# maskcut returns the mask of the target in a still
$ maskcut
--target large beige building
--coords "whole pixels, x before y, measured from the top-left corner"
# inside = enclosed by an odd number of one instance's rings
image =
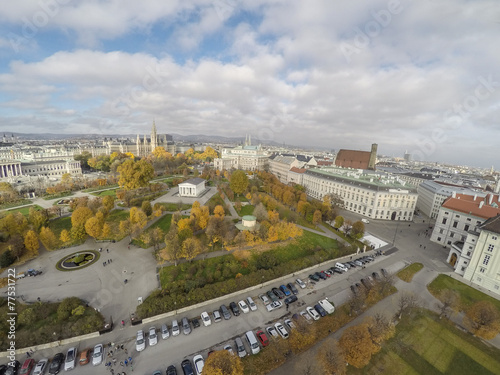
[[[269,171],[279,179],[281,183],[288,184],[288,176],[289,172],[292,167],[298,168],[301,164],[295,157],[291,156],[286,156],[276,155],[271,157],[269,161]]]
[[[232,168],[251,171],[263,170],[267,169],[268,165],[269,157],[266,151],[263,150],[261,145],[255,146],[251,145],[251,138],[247,137],[244,145],[239,146],[232,148],[222,148],[221,157],[214,159],[214,168],[221,171],[225,169],[228,170]]]
[[[500,214],[487,220],[479,226],[478,233],[471,233],[471,236],[477,238],[469,264],[465,267],[464,278],[472,283],[485,288],[500,295]]]
[[[332,194],[343,200],[345,209],[374,219],[412,221],[418,195],[415,189],[408,187],[394,176],[366,171],[332,167],[334,168],[316,168],[307,170],[303,176],[303,185],[306,189],[307,195],[321,201],[326,194]]]

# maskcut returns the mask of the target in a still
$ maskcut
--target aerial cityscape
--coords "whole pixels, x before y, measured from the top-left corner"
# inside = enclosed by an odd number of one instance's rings
[[[195,0],[187,2],[35,0],[0,4],[0,292],[0,375],[40,375],[71,371],[75,374],[222,375],[263,374],[500,374],[500,173],[498,169],[499,53],[495,48],[500,12],[495,1],[378,1],[356,4],[346,1],[275,1]]]

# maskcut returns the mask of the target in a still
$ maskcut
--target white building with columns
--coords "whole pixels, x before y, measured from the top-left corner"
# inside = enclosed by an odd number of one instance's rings
[[[12,160],[0,160],[0,179],[3,178],[7,178],[12,177],[21,176],[23,175],[22,170],[21,163],[20,161]]]
[[[178,185],[179,193],[178,191],[179,196],[184,197],[197,197],[201,194],[206,190],[205,186],[206,180],[199,178],[193,178],[183,182]]]

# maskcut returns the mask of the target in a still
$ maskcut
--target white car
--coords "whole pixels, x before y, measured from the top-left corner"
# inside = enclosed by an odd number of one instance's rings
[[[219,310],[214,310],[213,313],[214,322],[216,323],[221,322],[222,318]]]
[[[274,339],[278,339],[279,336],[277,330],[272,326],[268,327],[266,329],[267,333],[268,331],[269,336],[273,338]]]
[[[307,307],[306,310],[308,312],[312,319],[317,320],[321,319],[320,318],[320,316],[315,309],[311,307]]]
[[[247,301],[248,305],[249,306],[251,311],[255,311],[257,310],[257,306],[251,297],[247,297]]]
[[[276,301],[266,306],[266,307],[269,312],[282,307],[282,303],[280,301]]]
[[[64,370],[67,371],[74,369],[76,361],[77,351],[76,347],[71,347],[73,348],[69,348],[67,352],[65,361],[64,366]]]
[[[149,340],[149,345],[152,346],[156,345],[158,341],[155,327],[151,327],[149,330],[149,335],[148,342]]]
[[[201,319],[203,323],[204,326],[210,326],[212,322],[211,323],[211,319],[208,313],[206,312],[202,312],[201,315]]]
[[[305,320],[308,324],[312,324],[312,317],[307,313],[308,312],[304,310],[300,312],[300,314]]]
[[[259,297],[262,301],[265,304],[263,305],[267,305],[271,302],[268,297],[264,294],[260,294]]]
[[[99,365],[102,363],[104,355],[104,349],[102,344],[97,344],[94,348],[92,358],[92,364],[95,366]]]
[[[172,336],[176,336],[180,334],[180,328],[177,320],[173,320],[172,323]]]
[[[245,313],[245,314],[250,312],[250,310],[248,306],[245,302],[245,301],[242,300],[238,302],[238,304],[242,312]]]
[[[144,350],[146,344],[144,338],[144,332],[141,330],[140,329],[137,333],[136,338],[136,351],[138,351],[139,352]]]
[[[287,339],[289,336],[288,332],[284,326],[279,322],[277,322],[274,327],[275,327],[276,331],[280,334],[283,339]]]
[[[201,375],[204,365],[204,360],[202,356],[202,355],[199,354],[193,357],[193,361],[195,369],[197,375]]]
[[[293,323],[291,319],[288,319],[284,320],[285,325],[289,327],[290,330],[297,328],[296,327],[294,323]]]
[[[303,289],[306,288],[306,284],[299,278],[297,278],[296,281],[297,285],[301,288]]]
[[[224,350],[227,350],[229,353],[234,355],[234,352],[232,346],[230,344],[226,344],[228,345],[224,346]]]
[[[168,339],[170,335],[169,332],[168,326],[165,324],[164,323],[161,327],[161,331],[162,339]]]
[[[360,222],[366,223],[364,224],[369,224],[369,220],[364,218],[360,220],[362,221]]]
[[[44,359],[39,360],[34,369],[33,375],[42,375],[44,374],[47,367],[48,361],[48,359],[46,358],[42,358]]]

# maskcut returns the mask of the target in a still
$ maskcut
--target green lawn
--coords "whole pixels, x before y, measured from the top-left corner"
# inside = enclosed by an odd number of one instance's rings
[[[155,228],[160,228],[165,234],[169,231],[172,217],[172,214],[166,214],[148,228],[145,232],[146,233],[150,232],[151,231]],[[135,239],[131,242],[135,245],[143,248],[147,248],[152,245],[147,245],[142,241],[139,239]]]
[[[440,374],[459,375],[470,375],[474,374],[487,375],[500,374],[500,351],[494,347],[486,346],[483,342],[469,334],[455,328],[453,324],[444,319],[440,320],[437,315],[431,312],[424,310],[415,317],[405,317],[397,326],[396,335],[386,343],[381,351],[371,359],[370,364],[361,370],[348,365],[348,375],[384,373],[402,375],[409,374],[436,375]]]
[[[413,279],[414,275],[420,271],[423,267],[423,263],[412,263],[397,273],[397,276],[402,280],[408,283]]]
[[[188,210],[193,206],[189,204],[182,204],[180,205],[176,203],[159,203],[164,209],[164,211],[173,212],[179,211],[179,210],[183,211],[184,210]]]
[[[247,205],[243,207],[242,208],[240,212],[239,211],[239,216],[241,217],[247,215],[252,215],[255,207],[252,205]]]
[[[13,202],[5,203],[0,205],[0,210],[9,209],[7,208],[17,207],[23,205],[31,204],[32,202],[31,200],[27,199],[24,199]]]
[[[105,190],[103,191],[91,193],[92,195],[100,197],[107,196],[114,196],[116,199],[116,194],[117,188],[115,189]]]
[[[440,292],[445,289],[450,289],[459,293],[461,301],[461,308],[465,309],[470,306],[479,301],[486,300],[494,304],[500,312],[500,301],[484,293],[446,275],[440,274],[428,285],[428,290],[437,298],[439,298]]]
[[[126,220],[130,215],[129,210],[113,209],[110,213],[106,219],[105,222],[109,224],[111,228],[111,239],[120,240],[124,238],[126,234],[120,232],[119,227],[120,221]]]
[[[44,209],[40,206],[36,205],[29,205],[31,206],[27,206],[20,208],[16,209],[8,210],[8,213],[14,213],[19,212],[23,214],[24,216],[28,216],[29,214],[29,210],[32,206],[33,207],[38,211],[42,210]]]
[[[57,193],[55,194],[47,195],[42,198],[45,200],[51,200],[55,199],[60,198],[71,196],[75,193],[71,191],[67,191],[65,192]]]

